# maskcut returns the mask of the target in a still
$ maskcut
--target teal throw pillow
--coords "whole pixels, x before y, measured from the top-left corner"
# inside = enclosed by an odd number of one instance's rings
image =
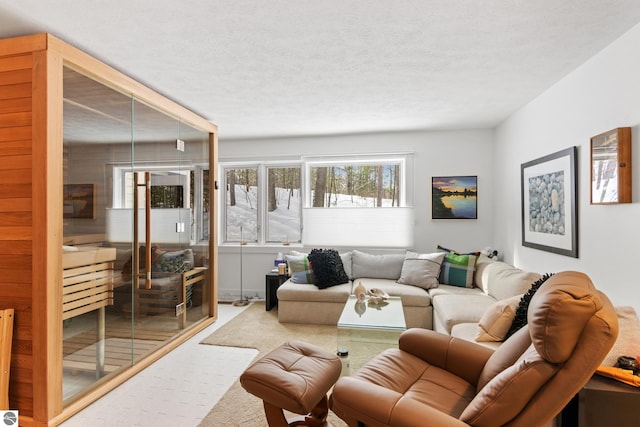
[[[444,259],[441,270],[439,279],[439,283],[461,287],[472,288],[474,283],[474,278],[475,268],[479,253],[474,253],[460,254],[456,252],[448,250],[438,245],[438,250],[447,252]]]

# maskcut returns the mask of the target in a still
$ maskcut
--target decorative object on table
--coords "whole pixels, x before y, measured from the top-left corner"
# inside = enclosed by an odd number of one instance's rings
[[[453,176],[451,177],[432,177],[432,219],[477,219],[477,176]]]
[[[492,248],[487,246],[488,247],[483,248],[480,252],[486,256],[497,261],[499,261],[500,260],[498,256],[498,251]]]
[[[247,243],[243,239],[243,229],[241,225],[240,230],[241,239],[240,237],[240,299],[233,302],[233,306],[245,306],[249,303],[248,299],[244,298],[243,289],[243,246]]]
[[[355,304],[354,305],[354,311],[361,317],[366,311],[367,306],[364,300],[356,300]]]
[[[373,288],[368,291],[369,297],[369,304],[372,305],[381,305],[384,301],[388,299],[389,297],[388,293],[378,288]]]
[[[286,273],[286,264],[284,263],[279,263],[277,267],[278,274],[281,275],[285,275]]]
[[[367,291],[363,284],[360,281],[357,286],[356,286],[354,290],[354,294],[359,302],[364,302],[366,299]]]
[[[578,254],[577,178],[577,171],[576,162],[577,148],[575,146],[528,162],[521,165],[522,238],[522,245],[528,247],[577,258]]]
[[[637,358],[632,356],[620,356],[617,361],[615,367],[632,371],[634,375],[638,375],[640,373],[640,369],[638,365]]]
[[[623,127],[610,130],[591,138],[590,162],[591,172],[591,204],[609,204],[632,203],[632,180],[631,157],[631,127]]]
[[[279,264],[284,263],[285,263],[285,258],[282,252],[279,252],[276,257],[274,261],[274,268],[278,269]]]
[[[635,387],[640,387],[640,377],[634,374],[633,370],[617,367],[613,367],[601,365],[597,368],[596,373],[600,375],[605,376]]]

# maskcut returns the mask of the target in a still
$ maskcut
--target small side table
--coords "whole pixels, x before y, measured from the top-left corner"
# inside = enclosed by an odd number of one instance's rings
[[[275,305],[276,307],[278,302],[277,297],[277,289],[288,279],[288,275],[281,275],[276,272],[270,272],[266,274],[265,280],[266,302],[266,311],[270,311]]]
[[[592,427],[608,426],[625,427],[638,425],[638,417],[635,411],[640,405],[640,389],[625,384],[612,379],[595,374],[569,405],[562,414],[562,427]]]

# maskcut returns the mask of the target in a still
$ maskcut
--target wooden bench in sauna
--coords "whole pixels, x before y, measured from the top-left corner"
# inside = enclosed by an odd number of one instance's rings
[[[102,375],[104,371],[105,306],[113,305],[114,266],[116,255],[116,248],[79,247],[72,250],[63,252],[63,321],[92,311],[97,310],[96,369],[98,375]]]
[[[195,285],[204,283],[208,269],[205,267],[196,267],[187,271],[180,273],[152,273],[151,286],[149,287],[144,279],[140,279],[140,284],[135,295],[138,311],[142,313],[174,313],[177,318],[179,329],[185,329],[187,321],[187,303]]]

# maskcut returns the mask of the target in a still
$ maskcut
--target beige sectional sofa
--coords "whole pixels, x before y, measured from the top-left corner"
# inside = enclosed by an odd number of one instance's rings
[[[475,286],[471,288],[464,288],[441,285],[430,290],[434,314],[433,327],[435,331],[448,334],[456,337],[474,341],[479,329],[479,323],[483,316],[487,319],[487,315],[508,301],[514,311],[522,295],[528,291],[534,283],[542,277],[539,273],[525,271],[500,261],[496,261],[481,255],[476,265],[475,278]],[[500,341],[480,341],[481,344],[493,347],[499,345]]]
[[[496,261],[481,254],[478,260],[474,278],[475,286],[470,288],[439,284],[437,287],[426,290],[415,286],[397,283],[405,257],[403,253],[376,255],[356,250],[340,254],[346,272],[351,282],[320,290],[312,284],[297,284],[287,280],[277,291],[279,321],[285,323],[307,323],[336,325],[348,297],[360,282],[368,289],[379,288],[391,295],[401,297],[403,303],[405,319],[408,328],[415,327],[430,329],[473,341],[479,328],[478,324],[484,314],[501,304],[497,302],[509,299],[517,301],[542,276],[538,273],[524,271],[501,261]],[[489,342],[485,345],[494,346],[500,344]]]
[[[283,323],[304,323],[336,325],[347,299],[357,284],[362,283],[366,289],[379,288],[391,295],[401,297],[404,309],[405,321],[408,327],[432,328],[432,315],[431,298],[428,292],[424,289],[409,285],[400,284],[396,282],[400,276],[405,256],[405,253],[383,254],[372,254],[355,250],[341,253],[342,262],[350,282],[322,289],[310,284],[298,284],[287,281],[279,287],[277,292],[279,321]]]

